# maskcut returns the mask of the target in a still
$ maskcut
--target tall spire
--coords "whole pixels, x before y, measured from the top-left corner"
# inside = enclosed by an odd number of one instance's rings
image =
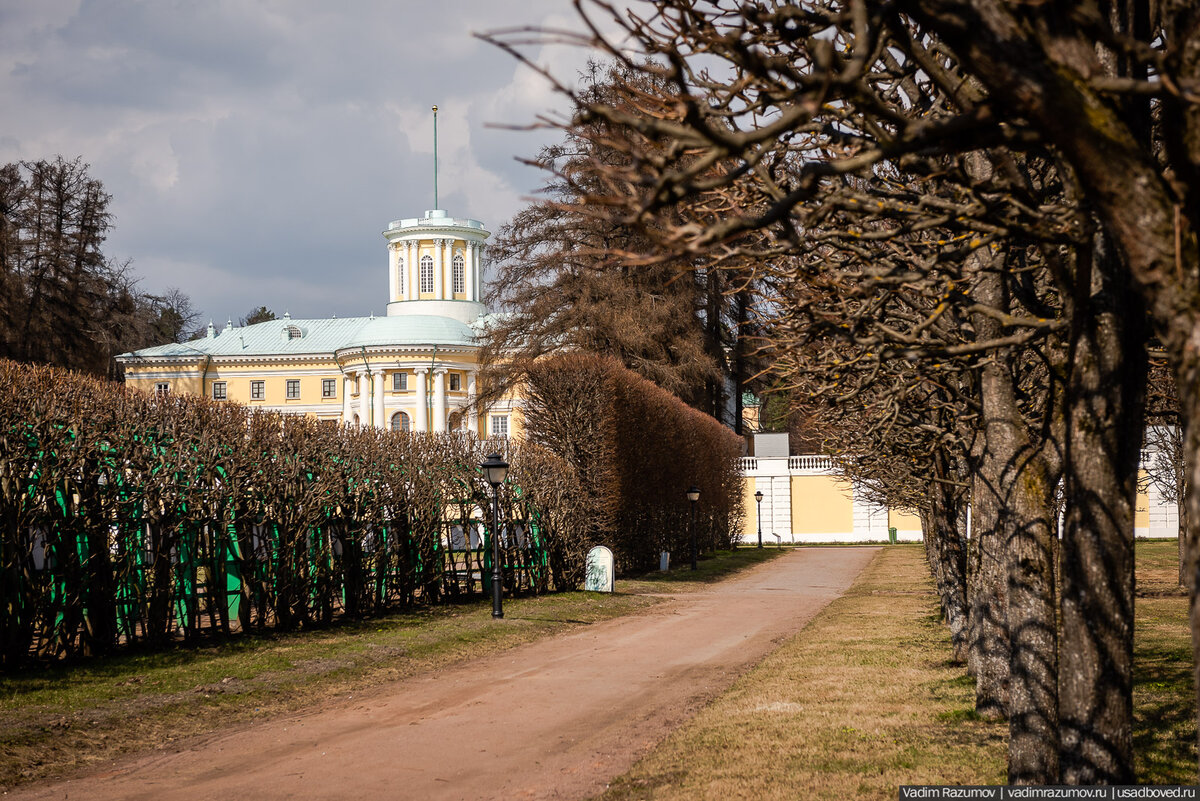
[[[435,104],[432,108],[433,114],[433,132],[434,136],[433,140],[434,168],[434,200],[433,209],[440,208],[438,204],[437,169],[437,114],[438,108]]]

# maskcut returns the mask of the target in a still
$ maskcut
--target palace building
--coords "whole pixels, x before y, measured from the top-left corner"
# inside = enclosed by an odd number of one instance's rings
[[[236,328],[230,321],[219,332],[210,322],[206,335],[192,341],[145,348],[118,356],[127,384],[155,394],[185,393],[344,423],[418,432],[470,431],[479,436],[507,436],[514,431],[514,403],[504,400],[481,415],[473,408],[478,362],[477,335],[488,316],[482,297],[481,255],[489,233],[478,220],[452,217],[437,208],[420,217],[392,221],[385,230],[389,300],[386,316],[319,319],[279,319]]]

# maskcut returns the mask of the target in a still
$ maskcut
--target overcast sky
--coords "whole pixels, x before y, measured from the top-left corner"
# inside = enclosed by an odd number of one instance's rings
[[[111,194],[115,225],[105,248],[108,256],[130,260],[145,292],[178,286],[218,325],[262,305],[297,318],[383,314],[387,293],[385,241],[380,234],[390,220],[418,215],[433,206],[431,105],[439,106],[439,205],[454,215],[479,219],[493,232],[513,215],[541,180],[536,171],[518,164],[514,157],[533,155],[550,134],[494,130],[488,123],[526,124],[538,113],[563,105],[542,78],[471,34],[524,23],[577,27],[568,0],[343,0],[0,0],[0,162],[80,155]],[[587,54],[559,49],[533,54],[559,76],[574,77]]]

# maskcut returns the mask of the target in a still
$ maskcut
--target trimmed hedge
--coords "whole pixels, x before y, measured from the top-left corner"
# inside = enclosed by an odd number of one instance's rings
[[[582,489],[574,506],[584,518],[578,522],[579,540],[568,540],[571,576],[582,575],[584,554],[592,545],[603,544],[613,548],[621,573],[656,568],[661,550],[670,551],[676,563],[690,558],[690,508],[684,492],[693,484],[702,490],[695,511],[698,547],[701,552],[728,547],[742,525],[742,481],[738,467],[743,441],[729,429],[611,359],[587,354],[568,354],[545,359],[531,368],[524,407],[527,440],[549,451],[570,466],[570,479]]]
[[[28,661],[96,654],[141,641],[166,642],[211,631],[227,634],[258,629],[293,629],[471,593],[487,593],[490,568],[490,490],[478,467],[485,454],[497,449],[513,466],[501,493],[503,570],[506,592],[542,592],[551,587],[573,587],[576,574],[566,557],[575,536],[573,505],[579,493],[561,460],[534,447],[462,436],[428,436],[343,426],[189,396],[154,398],[143,393],[59,370],[0,361],[0,668]]]

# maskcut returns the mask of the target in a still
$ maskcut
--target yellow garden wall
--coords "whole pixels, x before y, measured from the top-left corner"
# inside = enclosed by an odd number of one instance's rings
[[[820,535],[852,532],[854,527],[852,492],[848,483],[834,476],[818,475],[792,476],[790,480],[793,533],[800,535]]]

